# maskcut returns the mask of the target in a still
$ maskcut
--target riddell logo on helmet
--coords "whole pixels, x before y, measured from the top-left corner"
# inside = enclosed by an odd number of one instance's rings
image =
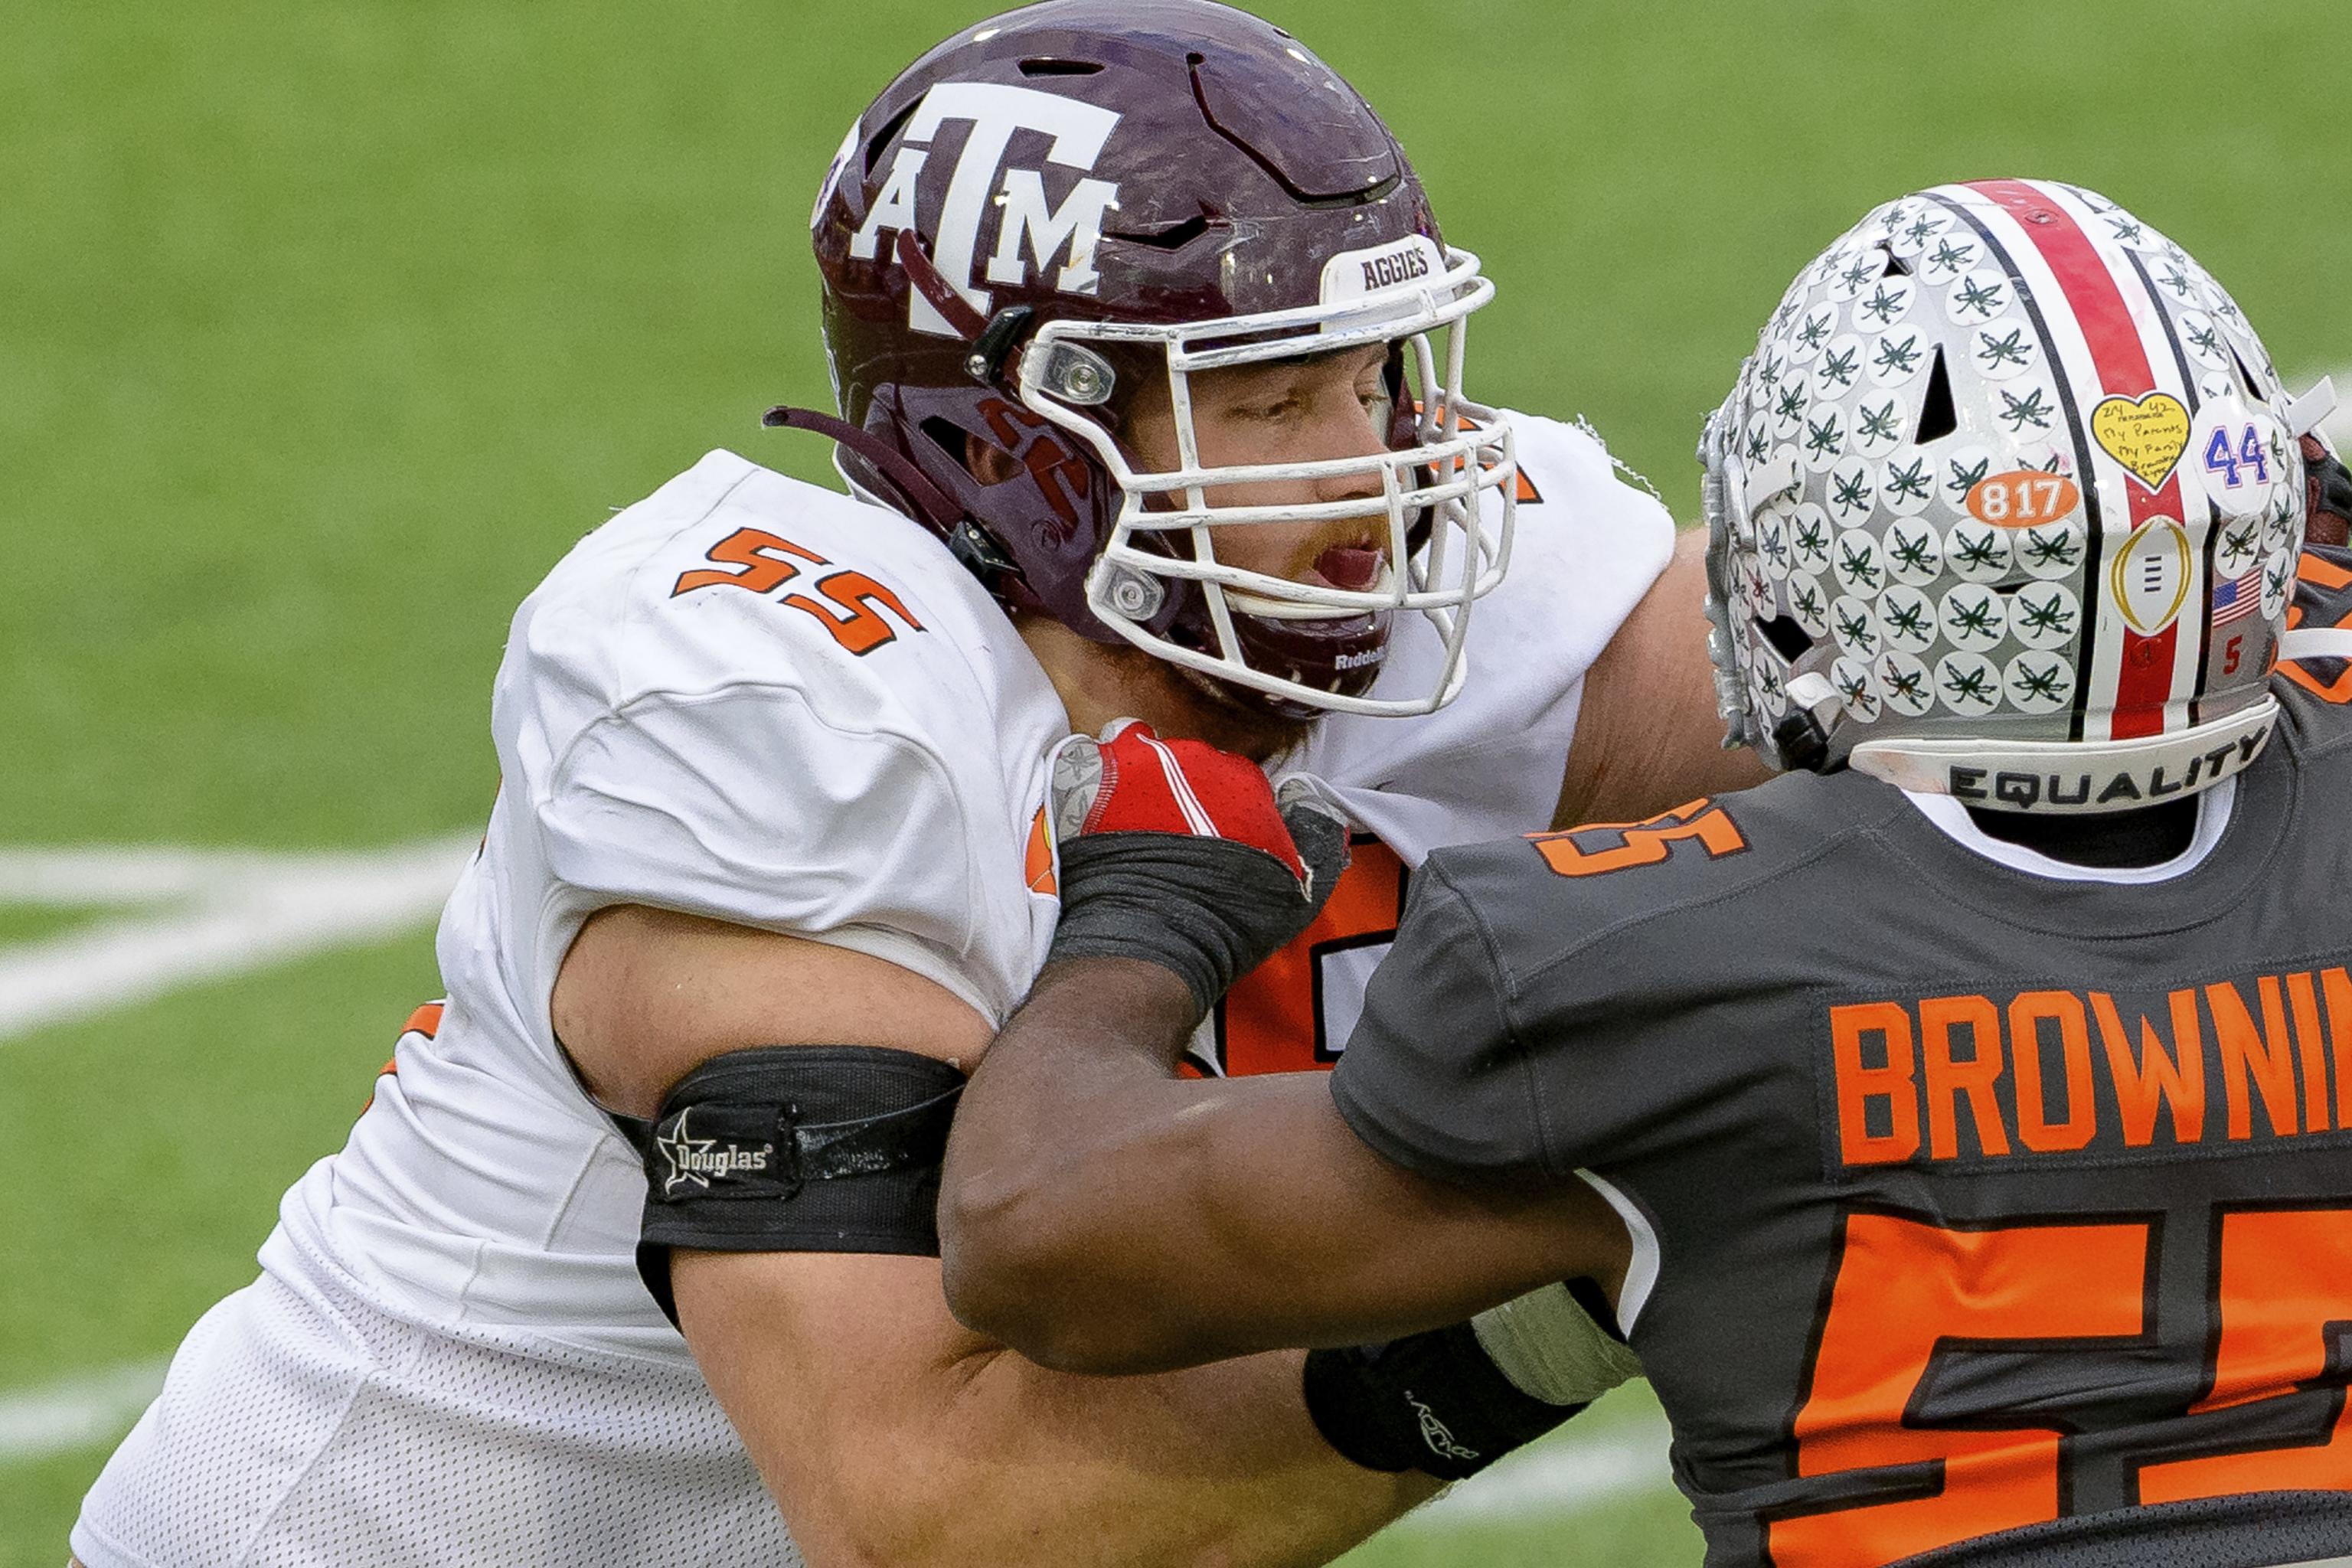
[[[992,83],[949,82],[931,86],[907,122],[897,153],[848,248],[851,257],[870,261],[880,254],[885,231],[919,230],[919,182],[940,130],[950,120],[970,125],[946,190],[929,259],[938,271],[982,316],[992,311],[992,294],[973,285],[983,214],[992,206],[999,214],[997,243],[984,268],[989,283],[1020,286],[1066,255],[1052,285],[1061,293],[1093,294],[1100,279],[1093,264],[1106,213],[1118,202],[1117,183],[1079,178],[1057,207],[1049,205],[1042,171],[1015,167],[998,174],[1015,132],[1029,131],[1051,137],[1045,161],[1069,169],[1090,171],[1121,117],[1117,111],[1033,89]],[[954,330],[920,292],[910,290],[909,328],[952,338]]]

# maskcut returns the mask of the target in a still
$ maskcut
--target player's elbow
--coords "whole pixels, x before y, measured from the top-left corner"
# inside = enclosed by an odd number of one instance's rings
[[[1157,1370],[1164,1366],[1149,1321],[1108,1298],[1118,1293],[1102,1265],[1099,1248],[1060,1215],[1038,1186],[1024,1179],[952,1173],[942,1191],[939,1212],[945,1292],[950,1310],[964,1326],[1055,1371],[1103,1374]]]
[[[1068,1306],[1075,1294],[1066,1273],[1071,1256],[1034,1182],[1014,1173],[960,1172],[950,1167],[938,1209],[945,1292],[951,1312],[964,1326],[1018,1351],[1042,1365],[1062,1368],[1057,1352],[1070,1328]]]

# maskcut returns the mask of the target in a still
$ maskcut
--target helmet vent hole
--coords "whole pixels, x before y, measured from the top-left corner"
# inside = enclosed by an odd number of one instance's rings
[[[1205,215],[1196,215],[1162,229],[1148,232],[1126,233],[1106,230],[1103,237],[1172,252],[1181,249],[1207,232],[1211,223]]]
[[[1089,76],[1097,73],[1104,68],[1101,63],[1045,58],[1031,58],[1018,61],[1018,70],[1027,78]]]
[[[1889,252],[1881,278],[1897,276],[1907,277],[1912,275],[1914,269],[1903,258]]]
[[[969,467],[968,435],[961,427],[946,418],[934,416],[921,420],[919,426],[923,434],[960,467]]]
[[[1792,665],[1813,647],[1812,640],[1793,618],[1783,615],[1758,624],[1758,630],[1783,660]]]
[[[2231,352],[2232,362],[2239,374],[2242,384],[2250,400],[2259,403],[2266,400],[2266,395],[2261,389],[2255,377],[2240,353],[2233,348]]]
[[[865,168],[868,175],[879,161],[883,151],[901,132],[923,101],[919,96],[912,100],[883,123],[866,142],[865,149]]]
[[[1916,444],[1924,444],[1952,434],[1958,427],[1956,410],[1943,348],[1939,345],[1936,350],[1922,403],[1919,422],[1914,439]]]

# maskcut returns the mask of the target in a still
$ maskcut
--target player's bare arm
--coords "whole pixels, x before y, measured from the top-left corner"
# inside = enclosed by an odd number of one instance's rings
[[[2289,396],[2242,315],[2217,326],[2196,307],[2228,299],[2187,254],[2095,193],[2050,182],[1979,181],[1882,205],[1798,280],[1702,444],[1722,717],[1784,777],[1654,824],[1499,838],[1433,855],[1332,1082],[1331,1114],[1364,1149],[1275,1110],[1253,1136],[1290,1140],[1304,1219],[1191,1160],[1187,1128],[1250,1114],[1159,1076],[1147,1017],[1166,1036],[1311,906],[1338,844],[1303,791],[1244,810],[1244,774],[1209,756],[1178,759],[1227,786],[1204,812],[1097,816],[1064,851],[1063,920],[1034,1005],[1001,1033],[970,1092],[943,1201],[951,1300],[1017,1342],[1114,1362],[1139,1336],[1093,1337],[1060,1303],[1139,1307],[1176,1347],[1276,1317],[1297,1336],[1352,1328],[1381,1283],[1341,1258],[1319,1302],[1283,1279],[1286,1252],[1348,1226],[1364,1151],[1484,1192],[1503,1182],[1601,1193],[1639,1238],[1615,1303],[1668,1414],[1710,1562],[2063,1564],[2102,1554],[2188,1563],[2342,1562],[2352,1542],[2340,1398],[2316,1399],[2347,1294],[2342,1118],[2315,1076],[2298,1100],[2284,1047],[2321,1038],[2317,994],[2345,973],[2334,909],[2342,820],[2323,809],[2347,761],[2344,616],[2352,574],[2332,547],[2299,549],[2324,489],[2293,455],[2333,395]],[[1908,304],[1904,251],[1951,229],[1951,265],[1985,243],[2049,268],[1958,277],[1949,318],[1903,329],[1899,360],[1934,336],[2080,360],[2085,375],[2054,395],[2071,449],[2024,434],[1969,448],[2008,385],[1957,367],[1874,414],[1897,506],[1885,537],[1847,535],[1837,574],[1882,593],[1889,654],[1865,667],[1824,632],[1806,562],[1828,565],[1828,517],[1866,510],[1871,469],[1811,470],[1770,432],[1792,346],[1839,319]],[[2084,540],[2092,499],[2141,510],[2162,482],[2193,502],[2142,523],[2140,558],[2230,561],[2199,587],[2207,613],[2175,625],[2186,657],[2092,664],[2066,710],[2068,639],[2128,648],[2164,576],[2104,572]],[[1072,1081],[1065,1120],[1111,1129],[1047,1182],[1024,1111]],[[1963,647],[1927,668],[1910,655],[1944,582],[1945,638],[1994,647],[1994,580],[2018,600],[2007,668]],[[1943,546],[1903,510],[1956,471],[1969,514]],[[1985,1089],[1964,1125],[1938,1080],[1962,1018]],[[2178,417],[2150,449],[2117,434],[2121,409],[2202,403],[2209,437]],[[2263,1111],[2230,1061],[2259,1046],[2264,1008],[2281,1069]],[[2212,355],[2214,374],[2140,357],[2140,321]],[[2071,1063],[2063,1134],[2044,1075],[2052,1024]],[[1475,1274],[1499,1260],[1429,1242],[1433,1265]],[[1556,1233],[1523,1240],[1531,1270],[1560,1267]],[[2031,316],[1995,333],[1959,319],[2011,310]],[[1923,887],[1966,919],[1917,919]],[[2150,1071],[2186,1090],[2158,1118]]]
[[[1339,1117],[1323,1079],[1288,1075],[1219,1082],[1180,1080],[1175,1069],[1199,1016],[1228,985],[1309,922],[1346,862],[1344,828],[1312,791],[1286,784],[1279,801],[1261,773],[1235,758],[1131,726],[1066,744],[1055,766],[1056,813],[1064,824],[1061,923],[1037,985],[992,1045],[968,1094],[942,1182],[941,1224],[951,1304],[966,1321],[1054,1363],[1106,1373],[1195,1363],[1272,1345],[1360,1343],[1417,1334],[1567,1277],[1591,1277],[1612,1291],[1624,1268],[1624,1233],[1602,1202],[1574,1184],[1546,1197],[1523,1190],[1444,1186],[1391,1164],[1360,1143]]]
[[[1192,992],[1169,970],[1134,959],[1081,958],[1049,965],[982,1068],[955,1129],[941,1214],[950,1299],[961,1319],[1054,1364],[1100,1373],[1191,1364],[1278,1345],[1370,1343],[1438,1327],[1565,1277],[1595,1277],[1613,1298],[1625,1261],[1623,1230],[1599,1198],[1582,1188],[1544,1193],[1449,1186],[1395,1166],[1366,1148],[1339,1117],[1324,1078],[1286,1075],[1210,1082],[1178,1079],[1172,1071],[1198,1014]]]
[[[1560,828],[1593,822],[1636,821],[1693,799],[1750,786],[1769,776],[1751,749],[1724,747],[1704,633],[1706,534],[1700,529],[1679,536],[1671,561],[1590,668],[1552,826]]]
[[[1305,1415],[1297,1356],[1271,1357],[1142,1385],[1079,1381],[1045,1371],[959,1328],[948,1314],[933,1259],[816,1251],[683,1252],[670,1278],[683,1331],[804,1546],[851,1562],[913,1563],[927,1553],[983,1555],[992,1528],[1056,1561],[1181,1561],[1212,1547],[1267,1563],[1327,1559],[1426,1493],[1427,1485],[1349,1464],[1318,1436]],[[810,942],[641,909],[623,909],[592,919],[569,953],[552,1001],[557,1029],[584,1077],[614,1110],[649,1118],[684,1076],[712,1058],[768,1047],[851,1045],[918,1054],[970,1068],[991,1036],[984,1019],[943,988],[879,959]],[[1300,450],[1354,457],[1381,453],[1387,416],[1386,347],[1380,344],[1202,376],[1190,398],[1198,450],[1227,467],[1263,465]],[[1102,710],[1139,713],[1262,754],[1286,742],[1297,725],[1209,697],[1163,661],[1076,638],[1043,616],[1016,623],[1078,722]],[[1293,581],[1372,580],[1387,559],[1372,520],[1344,516],[1243,530],[1221,548],[1241,568]],[[1362,474],[1214,488],[1213,506],[1366,506],[1370,485]],[[1163,385],[1128,411],[1127,434],[1146,462],[1178,459]],[[1172,1473],[1152,1457],[1172,1447],[1215,1457]],[[982,461],[982,481],[1003,477]]]
[[[960,1327],[948,1313],[936,1258],[818,1252],[697,1252],[676,1258],[671,1278],[683,1332],[812,1563],[825,1565],[999,1563],[1322,1563],[1435,1488],[1428,1477],[1379,1473],[1348,1463],[1318,1437],[1300,1402],[1298,1357],[1280,1354],[1133,1383],[1081,1378],[1043,1369]],[[554,1015],[567,1050],[612,1110],[649,1116],[672,1081],[705,1058],[752,1046],[863,1042],[970,1065],[992,1033],[979,1015],[935,984],[878,959],[812,942],[631,906],[595,916],[574,943],[555,989]]]

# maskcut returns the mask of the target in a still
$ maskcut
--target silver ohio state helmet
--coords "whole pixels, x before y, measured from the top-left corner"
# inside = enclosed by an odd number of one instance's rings
[[[1796,279],[1702,439],[1714,661],[1727,743],[1748,743],[1778,768],[1852,766],[1907,789],[1949,794],[1975,805],[2032,812],[2120,810],[2208,787],[2242,769],[2260,752],[2277,717],[2269,691],[2305,526],[2305,479],[2297,438],[2333,405],[2330,387],[2290,400],[2270,357],[2230,296],[2179,247],[2099,195],[2048,181],[1989,181],[1937,187],[1876,208]]]

